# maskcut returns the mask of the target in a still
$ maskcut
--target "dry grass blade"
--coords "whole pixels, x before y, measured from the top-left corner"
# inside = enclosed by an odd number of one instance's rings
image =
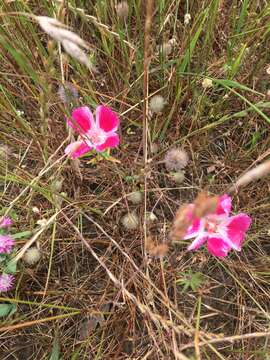
[[[87,14],[84,9],[76,7],[77,8],[74,7],[70,4],[66,4],[68,7],[77,12],[82,14],[86,19],[88,19],[97,27],[103,32],[113,36],[120,40],[120,35],[116,32],[111,29],[110,28],[109,26],[105,24],[100,22],[95,16]],[[135,47],[135,46],[128,41],[124,39],[123,40],[121,39],[127,46],[133,50],[137,49]]]
[[[88,56],[83,49],[89,50],[90,46],[79,36],[73,32],[69,30],[66,26],[57,20],[56,19],[44,16],[37,16],[36,19],[39,24],[44,31],[55,40],[61,43],[68,54],[76,60],[87,67],[90,71],[96,71]]]
[[[143,109],[143,149],[144,175],[144,221],[143,225],[144,231],[144,243],[146,243],[147,235],[147,224],[146,220],[147,206],[147,171],[146,166],[147,168],[148,148],[148,94],[149,68],[151,52],[150,49],[150,45],[151,31],[153,11],[153,0],[147,0],[146,5],[146,18],[145,22],[144,45],[144,62],[143,91],[144,98]]]
[[[143,119],[143,138],[144,160],[144,164],[146,167],[147,159],[147,142],[148,126],[147,122],[148,110],[148,94],[149,68],[151,53],[150,47],[151,31],[153,12],[153,0],[147,0],[146,5],[146,18],[145,22],[144,55],[144,69],[143,88],[144,96]]]
[[[63,314],[45,318],[40,319],[36,320],[23,322],[13,325],[6,326],[0,327],[0,332],[11,331],[18,330],[16,329],[21,329],[27,327],[33,326],[37,324],[42,324],[48,322],[66,318],[76,315],[80,315],[80,311],[74,311],[76,312],[72,312],[65,314]]]
[[[229,192],[231,193],[238,190],[240,187],[245,186],[252,182],[260,179],[266,176],[270,173],[270,160],[269,160],[265,162],[248,171],[241,176],[240,177],[235,183],[234,185],[230,187]]]
[[[36,19],[40,26],[44,31],[45,32],[54,39],[62,43],[64,41],[68,41],[73,43],[87,50],[91,47],[79,36],[73,32],[69,30],[68,31],[68,27],[57,20],[56,19],[44,16],[37,16]]]
[[[223,337],[211,339],[206,341],[202,341],[197,344],[197,345],[201,347],[202,346],[208,345],[216,343],[228,342],[232,343],[236,341],[252,338],[257,338],[264,337],[266,338],[270,336],[270,331],[266,331],[268,332],[259,332],[251,333],[240,335],[238,335]],[[181,347],[181,351],[195,346],[195,344],[196,343],[192,342]]]
[[[89,59],[85,52],[75,43],[69,40],[64,40],[61,42],[66,52],[72,57],[77,60],[82,64],[83,64],[90,69],[88,70],[94,70],[94,67],[89,60]]]

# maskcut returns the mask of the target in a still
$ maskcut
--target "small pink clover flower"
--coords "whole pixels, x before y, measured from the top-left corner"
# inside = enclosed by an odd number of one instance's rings
[[[0,228],[6,228],[11,226],[12,225],[12,221],[11,218],[4,216],[0,218]]]
[[[0,275],[0,292],[4,292],[8,291],[12,289],[14,280],[14,276],[13,276],[9,274],[4,274]]]
[[[6,235],[0,235],[0,254],[6,253],[10,253],[14,245],[14,241],[10,236]]]

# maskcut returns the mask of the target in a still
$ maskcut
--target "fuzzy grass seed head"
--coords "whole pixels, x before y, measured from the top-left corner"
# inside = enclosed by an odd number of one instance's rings
[[[154,113],[158,113],[162,112],[166,103],[164,98],[160,95],[154,95],[150,100],[150,105],[149,103],[150,110]]]
[[[135,191],[131,193],[127,196],[128,201],[129,201],[134,204],[139,204],[141,203],[143,198],[142,194],[143,193],[139,191]]]
[[[169,174],[171,179],[177,184],[182,184],[185,179],[185,173],[181,170],[180,170],[176,172],[172,172]]]
[[[186,167],[188,163],[189,159],[188,155],[185,150],[174,148],[176,149],[172,149],[167,152],[164,159],[165,165],[168,171],[178,171]]]
[[[123,2],[119,2],[115,7],[117,15],[121,20],[126,20],[128,17],[129,11],[129,7],[127,1],[121,1]]]
[[[139,219],[135,212],[131,212],[133,213],[128,213],[122,217],[121,222],[125,229],[128,230],[134,230],[138,228],[139,224]]]
[[[23,260],[29,265],[33,265],[39,261],[41,257],[41,253],[39,249],[36,247],[30,247],[25,253],[23,257]]]

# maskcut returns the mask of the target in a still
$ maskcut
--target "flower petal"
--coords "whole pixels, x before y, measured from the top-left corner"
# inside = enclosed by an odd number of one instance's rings
[[[219,238],[209,237],[207,244],[208,251],[213,255],[217,257],[226,257],[231,248],[222,238]]]
[[[6,228],[11,226],[12,224],[12,219],[8,217],[4,216],[0,218],[0,228]]]
[[[237,215],[230,218],[229,219],[227,225],[227,236],[229,239],[237,248],[239,251],[241,248],[241,246],[244,239],[245,233],[248,229],[251,223],[251,218],[247,215],[243,213]]]
[[[78,158],[91,150],[93,149],[82,141],[77,141],[68,145],[65,149],[65,153],[71,157],[73,159]]]
[[[0,235],[0,254],[6,253],[10,253],[14,245],[14,240],[8,235]]]
[[[224,214],[229,215],[231,210],[231,201],[232,203],[231,197],[226,194],[224,194],[219,198],[219,202],[215,213],[218,215],[220,215]]]
[[[190,250],[196,250],[202,246],[207,239],[209,237],[204,233],[202,233],[198,235],[192,242],[188,247],[187,249]]]
[[[240,214],[233,216],[229,218],[229,222],[227,226],[231,228],[235,228],[244,232],[246,232],[249,228],[252,220],[251,219],[248,215],[244,213],[240,213]]]
[[[104,143],[95,147],[98,152],[101,152],[108,148],[113,148],[119,145],[119,136],[116,134],[112,134],[112,135],[107,137]]]
[[[203,226],[202,220],[197,218],[198,219],[194,219],[192,223],[188,228],[185,236],[184,239],[190,239],[196,237],[199,233]]]
[[[97,107],[96,112],[96,122],[97,126],[101,128],[103,131],[107,132],[111,132],[116,131],[119,125],[119,119],[117,115],[108,107],[101,105]]]
[[[69,126],[70,126],[78,133],[85,133],[90,130],[93,126],[94,124],[94,120],[92,112],[90,110],[87,106],[83,106],[75,109],[72,112],[72,119],[69,119],[68,122]]]

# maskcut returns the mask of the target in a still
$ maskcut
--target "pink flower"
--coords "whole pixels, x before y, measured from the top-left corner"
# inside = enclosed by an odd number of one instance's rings
[[[187,250],[195,250],[202,246],[206,241],[208,250],[211,254],[217,257],[225,257],[231,249],[240,251],[244,239],[245,233],[248,229],[251,223],[251,219],[248,215],[241,213],[235,216],[229,216],[231,209],[231,197],[226,194],[219,198],[219,202],[214,214],[208,215],[203,218],[194,218],[191,225],[188,229],[184,239],[188,239],[195,238],[189,246]],[[194,205],[190,204],[191,211]]]
[[[6,235],[0,235],[0,254],[5,253],[10,253],[14,244],[14,241],[10,236]]]
[[[0,220],[0,228],[4,228],[9,227],[12,225],[12,221],[11,218],[7,217],[3,216],[5,217],[1,217]]]
[[[4,292],[8,291],[12,288],[14,280],[14,276],[7,274],[3,274],[1,275],[0,276],[0,292]]]
[[[87,106],[76,108],[72,113],[72,119],[68,120],[68,123],[80,136],[78,141],[72,143],[66,147],[65,152],[67,154],[73,159],[81,156],[93,149],[99,152],[106,150],[108,148],[112,148],[118,146],[119,142],[119,137],[116,133],[119,125],[119,117],[109,108],[101,105],[96,108],[96,120],[94,120],[93,114]]]

